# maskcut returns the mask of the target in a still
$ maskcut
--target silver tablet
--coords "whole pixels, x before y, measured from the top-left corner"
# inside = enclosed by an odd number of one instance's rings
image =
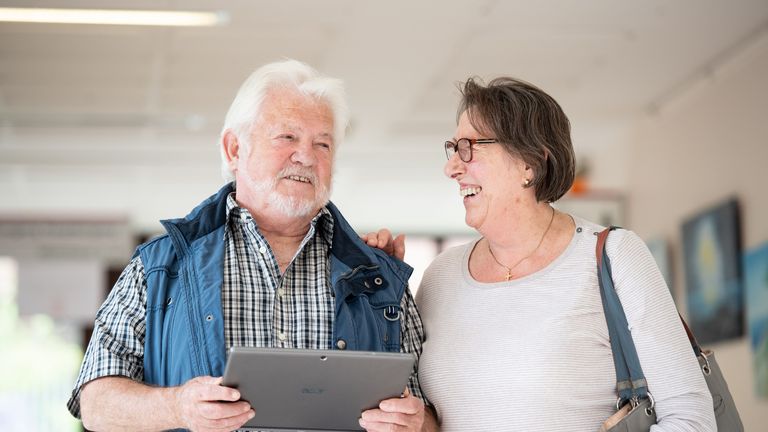
[[[400,396],[406,386],[416,358],[411,354],[382,352],[234,347],[230,349],[222,385],[239,389],[242,399],[249,402],[255,411],[255,417],[246,424],[244,428],[266,431],[304,430],[309,431],[362,431],[358,423],[362,411],[378,406],[381,400]]]

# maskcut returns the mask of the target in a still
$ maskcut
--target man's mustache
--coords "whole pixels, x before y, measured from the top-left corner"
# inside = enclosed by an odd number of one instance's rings
[[[306,168],[294,167],[286,167],[278,173],[277,178],[280,179],[286,178],[290,176],[296,176],[303,177],[309,179],[311,184],[316,185],[317,183],[317,177],[314,171],[310,169]]]

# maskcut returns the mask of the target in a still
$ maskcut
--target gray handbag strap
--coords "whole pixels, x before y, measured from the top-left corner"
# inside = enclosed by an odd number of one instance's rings
[[[623,308],[614,287],[612,276],[610,260],[605,249],[608,234],[619,227],[612,226],[598,233],[596,252],[598,277],[602,302],[607,324],[616,373],[617,383],[617,391],[619,395],[618,407],[630,401],[635,403],[640,399],[648,398],[647,382],[643,373]]]
[[[688,337],[694,352],[697,357],[703,357],[703,351],[696,338],[692,331],[681,315],[678,313],[679,316]]]

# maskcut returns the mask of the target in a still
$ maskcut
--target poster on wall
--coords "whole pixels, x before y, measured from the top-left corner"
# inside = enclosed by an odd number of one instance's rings
[[[665,281],[677,306],[678,299],[672,285],[672,278],[671,261],[669,244],[663,237],[655,237],[646,242],[647,246],[657,265]]]
[[[746,295],[746,312],[750,343],[752,350],[755,381],[755,391],[757,396],[761,398],[768,398],[768,242],[744,255],[744,279]]]
[[[689,324],[701,343],[705,344],[735,338],[743,335],[743,309],[741,275],[740,234],[738,204],[735,199],[729,199],[723,203],[703,211],[684,222],[682,228],[684,261]]]

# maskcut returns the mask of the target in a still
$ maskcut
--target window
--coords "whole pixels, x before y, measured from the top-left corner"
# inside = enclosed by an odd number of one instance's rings
[[[81,431],[80,423],[68,413],[66,406],[83,354],[78,342],[79,328],[57,322],[45,315],[35,315],[27,317],[19,317],[17,302],[18,286],[18,263],[9,257],[0,257],[0,343],[3,365],[0,369],[0,431],[23,431],[46,430]]]

